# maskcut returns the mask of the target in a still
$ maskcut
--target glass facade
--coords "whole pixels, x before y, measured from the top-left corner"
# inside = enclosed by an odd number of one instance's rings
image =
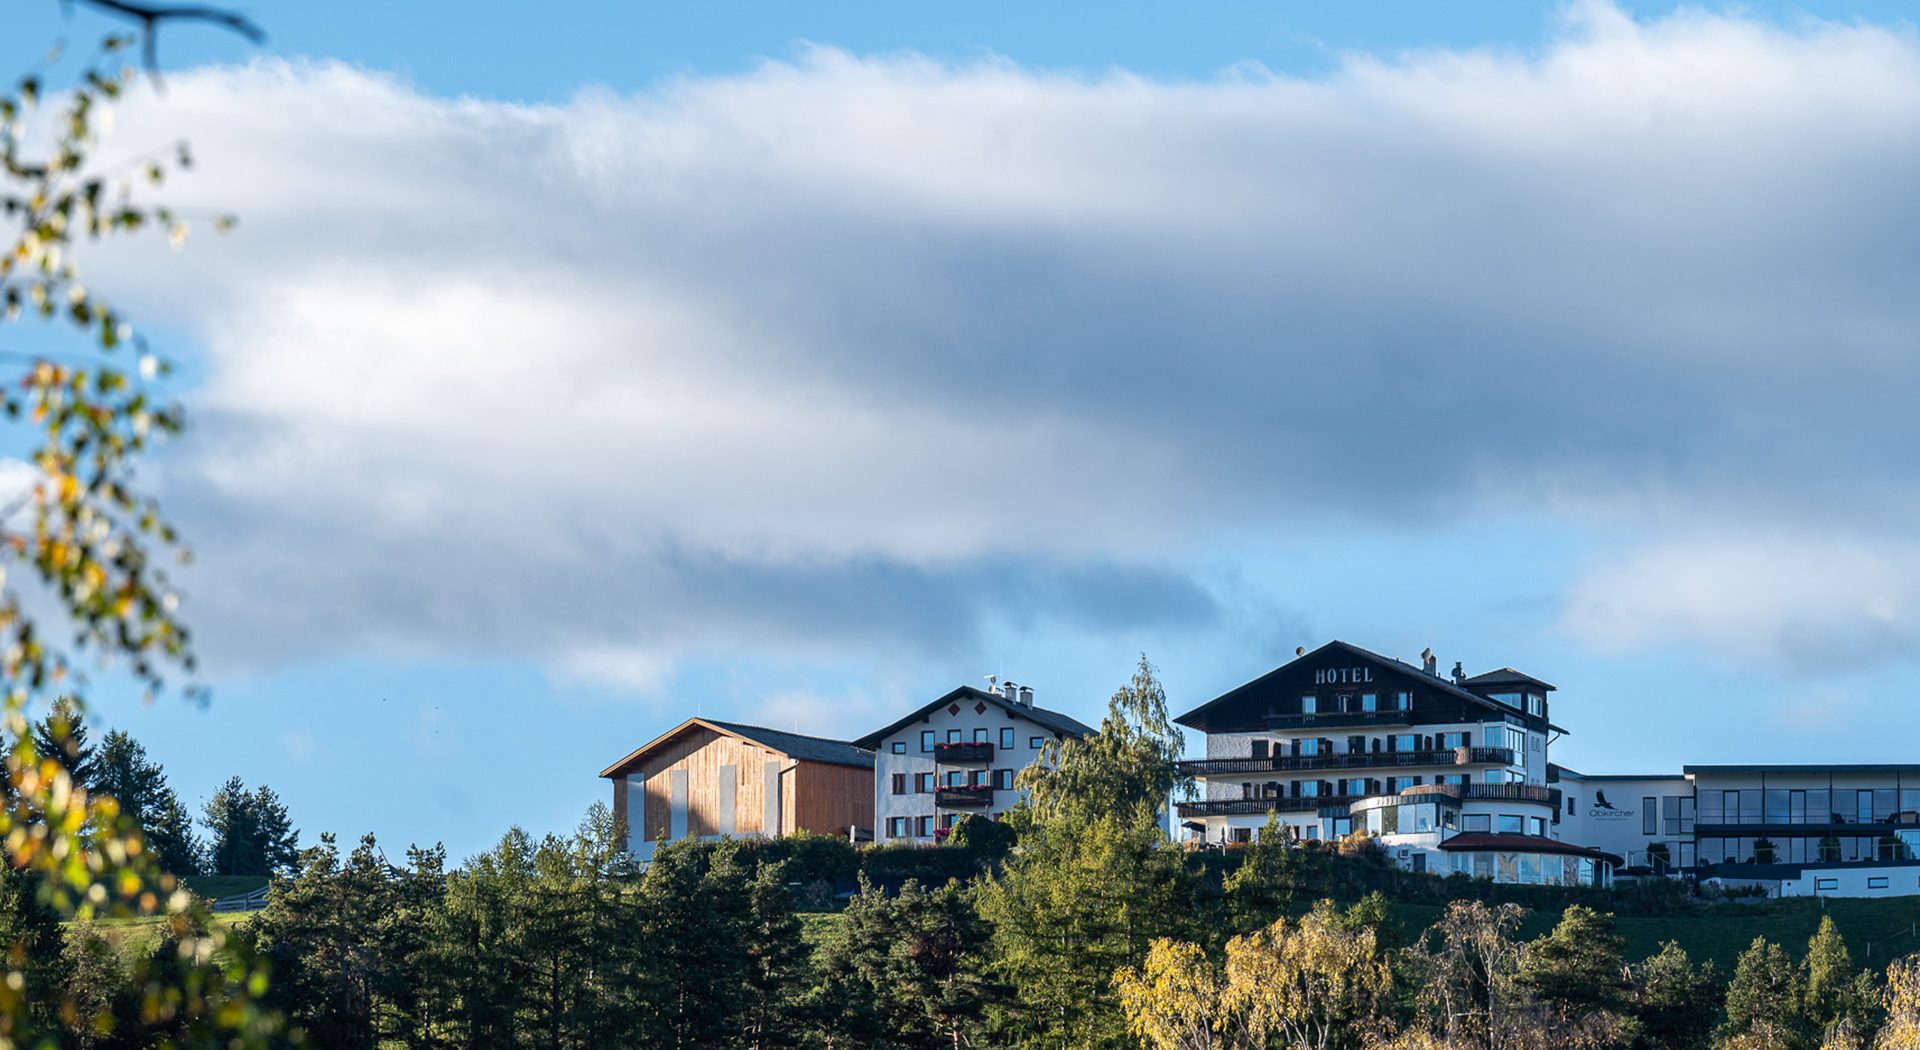
[[[1705,824],[1768,824],[1772,825],[1877,823],[1920,824],[1920,787],[1775,788],[1703,789],[1697,793],[1699,822]]]

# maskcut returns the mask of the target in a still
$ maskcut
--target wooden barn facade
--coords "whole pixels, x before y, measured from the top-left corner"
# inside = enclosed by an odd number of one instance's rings
[[[874,755],[849,743],[704,718],[691,718],[610,766],[599,775],[613,781],[614,813],[627,832],[630,848],[645,860],[660,843],[679,839],[789,835],[799,831],[869,839],[874,819]]]

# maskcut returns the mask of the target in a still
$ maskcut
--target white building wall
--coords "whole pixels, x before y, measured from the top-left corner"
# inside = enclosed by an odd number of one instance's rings
[[[1012,769],[1016,774],[1039,758],[1042,750],[1033,746],[1035,738],[1054,739],[1054,731],[983,700],[957,700],[957,714],[943,707],[880,742],[876,749],[875,842],[902,841],[930,843],[933,837],[918,835],[918,817],[936,817],[935,793],[918,791],[918,775],[957,770],[987,769],[990,784],[993,770]],[[938,769],[930,746],[923,749],[923,732],[932,731],[934,742],[947,742],[951,733],[957,731],[961,742],[973,742],[976,730],[987,730],[987,742],[994,745],[994,757],[986,763],[950,765]],[[948,811],[992,817],[1006,813],[1025,793],[997,789],[987,807]],[[888,835],[889,818],[907,818],[907,834],[897,837]],[[893,793],[893,777],[904,772],[906,793]],[[1002,729],[1013,729],[1013,748],[1002,747]]]
[[[1670,860],[1676,867],[1691,863],[1693,832],[1669,829],[1664,817],[1665,797],[1693,798],[1693,784],[1683,775],[1664,775],[1639,778],[1607,777],[1586,778],[1563,770],[1556,786],[1564,793],[1560,839],[1622,856],[1629,867],[1649,864],[1648,849],[1655,842],[1667,842]],[[1646,833],[1646,798],[1654,799],[1654,833]],[[1572,799],[1571,813],[1566,812],[1566,799]]]

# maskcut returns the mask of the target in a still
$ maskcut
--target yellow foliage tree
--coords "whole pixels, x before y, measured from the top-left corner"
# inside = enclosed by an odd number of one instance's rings
[[[1339,1033],[1357,1034],[1377,1025],[1380,1002],[1391,988],[1391,969],[1379,950],[1374,929],[1344,925],[1329,905],[1323,904],[1290,928],[1284,917],[1265,929],[1230,940],[1227,949],[1225,1003],[1228,1013],[1244,1016],[1247,1029],[1264,1044],[1311,1050],[1324,1050]]]
[[[1920,955],[1910,955],[1894,961],[1887,970],[1884,999],[1887,1017],[1875,1043],[1876,1050],[1920,1050]]]
[[[1115,976],[1116,991],[1130,1031],[1153,1050],[1235,1050],[1246,1045],[1243,1029],[1225,1006],[1225,982],[1199,945],[1162,938],[1153,941],[1138,972],[1132,966],[1121,969]]]

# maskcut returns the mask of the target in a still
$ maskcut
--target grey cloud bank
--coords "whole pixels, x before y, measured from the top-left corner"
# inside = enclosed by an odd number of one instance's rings
[[[194,141],[202,169],[182,190],[241,213],[242,230],[154,272],[140,250],[94,261],[140,311],[205,341],[198,432],[167,461],[166,481],[206,554],[191,595],[214,657],[239,665],[323,650],[508,651],[632,685],[690,648],[919,652],[970,646],[987,617],[1028,615],[1091,631],[1215,626],[1239,614],[1197,566],[1214,539],[1330,525],[1407,530],[1477,515],[1515,515],[1613,536],[1609,554],[1567,597],[1563,627],[1606,646],[1644,644],[1648,626],[1738,652],[1719,611],[1660,567],[1717,552],[1701,572],[1743,582],[1743,639],[1781,630],[1920,647],[1915,611],[1870,589],[1751,578],[1787,534],[1814,560],[1842,550],[1912,564],[1889,539],[1915,511],[1920,261],[1920,49],[1910,35],[1862,26],[1780,27],[1696,13],[1640,23],[1596,5],[1540,56],[1447,52],[1351,61],[1325,80],[1246,73],[1180,84],[817,51],[737,77],[680,81],[638,98],[589,93],[560,108],[424,97],[396,80],[345,67],[269,64],[184,74],[123,124]]]

